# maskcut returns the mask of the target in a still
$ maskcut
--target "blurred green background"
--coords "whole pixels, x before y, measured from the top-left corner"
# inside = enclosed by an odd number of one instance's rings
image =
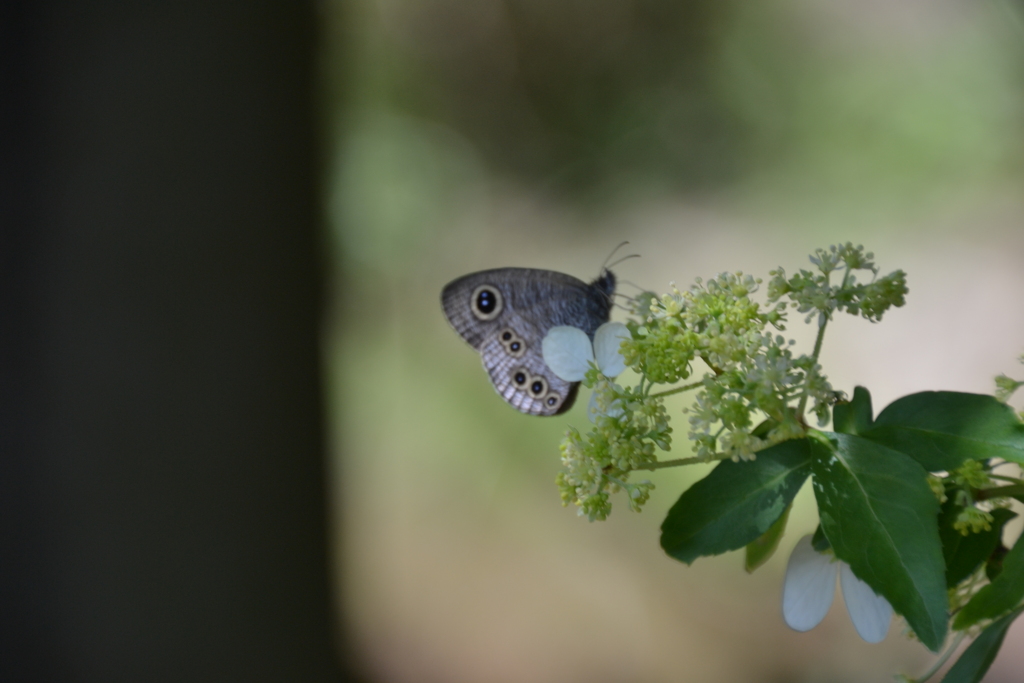
[[[658,472],[652,501],[639,516],[618,504],[608,522],[590,524],[561,506],[553,480],[559,468],[557,445],[567,425],[585,426],[585,398],[567,415],[544,420],[520,415],[495,396],[476,356],[446,324],[438,304],[443,284],[469,271],[502,266],[546,267],[590,280],[620,240],[642,256],[616,268],[620,278],[654,291],[733,269],[765,277],[771,267],[802,268],[811,249],[840,241],[865,244],[884,271],[908,271],[909,302],[876,325],[852,318],[836,322],[826,337],[822,363],[837,389],[868,385],[879,408],[902,394],[931,388],[991,392],[994,374],[1024,374],[1015,361],[1024,345],[1024,5],[1011,0],[699,2],[658,0],[363,0],[324,3],[326,120],[331,139],[327,206],[336,256],[333,323],[325,338],[340,506],[338,569],[346,620],[367,678],[384,681],[883,681],[897,669],[916,675],[931,660],[922,646],[903,637],[898,619],[882,645],[859,641],[839,599],[817,630],[795,634],[780,619],[781,580],[790,548],[815,522],[813,495],[802,491],[779,553],[750,577],[738,552],[684,566],[660,551],[657,527],[679,492],[707,469]],[[987,680],[1017,680],[1024,661],[1024,627],[1017,625]],[[681,401],[675,406],[676,458],[688,455]],[[812,336],[795,317],[790,333],[809,353]]]

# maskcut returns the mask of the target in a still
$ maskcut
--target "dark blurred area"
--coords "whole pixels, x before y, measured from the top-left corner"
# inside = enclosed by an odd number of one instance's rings
[[[87,3],[44,1],[0,4],[0,227],[0,681],[341,681],[330,574],[319,342],[323,271],[315,103],[317,27],[312,3],[272,2]]]
[[[460,2],[429,0],[425,2],[397,2],[380,6],[385,36],[396,46],[389,59],[410,65],[406,73],[390,82],[385,100],[397,110],[423,116],[460,130],[496,170],[532,179],[549,179],[558,193],[589,196],[623,172],[654,182],[670,181],[675,190],[715,184],[736,175],[744,129],[715,88],[713,55],[718,51],[723,25],[729,21],[733,3],[675,2],[660,0],[543,2],[539,0]]]
[[[715,59],[733,4],[647,0],[548,3],[536,0],[461,2],[446,0],[399,0],[379,3],[350,3],[344,13],[360,30],[347,45],[347,68],[370,78],[374,103],[405,113],[423,117],[459,131],[498,172],[546,185],[547,191],[563,196],[600,200],[610,184],[624,174],[674,190],[708,187],[735,177],[743,160],[745,126],[733,113],[715,82]]]

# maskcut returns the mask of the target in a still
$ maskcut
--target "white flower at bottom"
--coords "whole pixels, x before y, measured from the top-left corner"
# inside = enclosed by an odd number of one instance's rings
[[[834,599],[837,573],[840,579],[844,601],[857,632],[862,639],[870,643],[881,642],[887,634],[893,612],[892,607],[885,598],[876,594],[873,589],[854,575],[849,565],[828,554],[816,552],[811,544],[812,535],[806,535],[797,543],[790,557],[784,581],[782,607],[784,621],[793,629],[801,632],[809,630],[821,622],[827,613]]]

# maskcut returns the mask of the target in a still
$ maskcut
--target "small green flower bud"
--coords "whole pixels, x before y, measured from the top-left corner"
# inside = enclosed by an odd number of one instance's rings
[[[1024,381],[1018,381],[1011,378],[1004,374],[995,377],[996,390],[994,393],[995,398],[1000,401],[1006,403],[1019,386],[1024,385]]]
[[[928,474],[926,480],[933,493],[934,493],[940,504],[946,502],[948,498],[945,492],[945,487],[942,478],[932,474]]]
[[[982,463],[976,460],[966,460],[962,465],[951,473],[953,480],[957,485],[966,489],[973,488],[978,489],[986,487],[991,484],[991,480]]]
[[[979,533],[982,531],[987,531],[991,529],[991,524],[994,520],[993,516],[988,512],[980,510],[975,507],[965,507],[958,515],[953,525],[954,529],[966,536],[972,533]]]

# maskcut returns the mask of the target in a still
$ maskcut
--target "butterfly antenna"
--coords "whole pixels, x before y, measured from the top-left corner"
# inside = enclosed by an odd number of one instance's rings
[[[630,254],[619,259],[604,268],[609,269],[626,260],[633,258],[639,258],[641,254]]]
[[[616,252],[624,246],[628,245],[630,243],[627,241],[623,241],[614,248],[610,254],[609,254],[601,268],[601,272],[609,268],[608,264],[614,256]]]

